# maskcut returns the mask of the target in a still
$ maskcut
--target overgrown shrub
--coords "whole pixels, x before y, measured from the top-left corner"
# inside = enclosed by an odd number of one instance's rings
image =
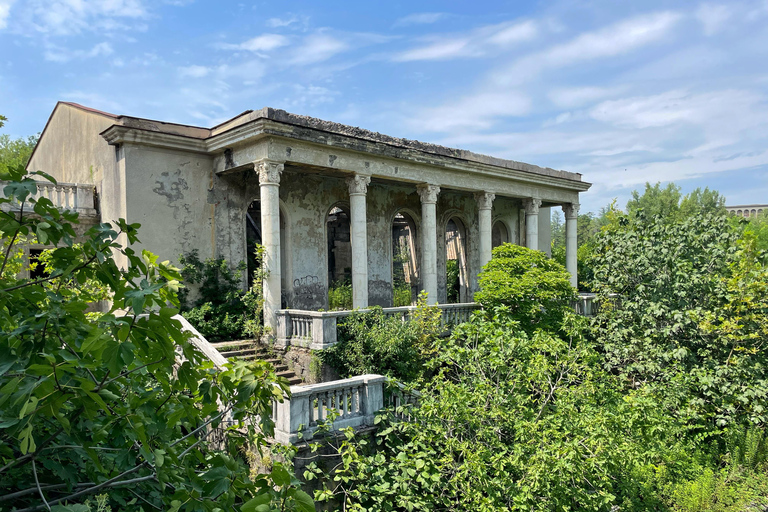
[[[210,341],[225,341],[260,336],[262,323],[261,319],[263,302],[262,291],[263,272],[260,267],[264,249],[257,245],[252,258],[255,262],[254,280],[251,288],[247,293],[241,289],[242,273],[247,269],[243,262],[233,269],[224,258],[201,261],[196,250],[180,257],[181,273],[185,284],[197,292],[197,298],[190,301],[190,290],[185,288],[179,292],[182,314],[198,331]]]
[[[658,470],[667,478],[696,475],[685,468],[696,467],[696,452],[680,434],[680,428],[643,393],[625,396],[614,378],[602,370],[599,356],[582,337],[583,319],[571,318],[558,331],[571,331],[566,338],[540,329],[529,336],[507,310],[499,309],[490,318],[476,315],[472,322],[459,326],[449,340],[440,340],[433,365],[441,371],[421,389],[420,406],[410,411],[412,421],[385,419],[373,443],[351,438],[338,447],[343,461],[333,479],[324,480],[324,489],[315,495],[320,499],[341,499],[348,510],[476,510],[513,511],[548,510],[608,510],[618,504],[622,511],[663,509]],[[310,471],[310,478],[325,478],[319,471]]]
[[[632,386],[657,386],[665,401],[664,408],[706,430],[737,422],[765,423],[768,418],[768,355],[763,346],[768,335],[768,274],[749,241],[739,240],[724,214],[701,214],[674,221],[659,218],[649,219],[639,212],[630,218],[619,214],[616,223],[600,234],[596,253],[595,282],[603,304],[595,323],[594,335],[605,355],[605,367],[624,376]],[[616,294],[621,298],[616,300],[609,294]]]
[[[426,305],[426,295],[422,294],[419,300],[418,307],[411,319],[405,320],[399,316],[387,316],[380,307],[373,307],[365,312],[355,312],[346,318],[338,320],[338,344],[321,352],[319,357],[337,371],[342,378],[371,373],[387,375],[396,379],[411,382],[421,377],[425,369],[425,363],[433,352],[433,345],[440,330],[440,311],[435,307]]]
[[[393,290],[393,307],[410,306],[412,303],[412,294],[411,287],[409,283],[403,281],[394,285]]]
[[[329,310],[351,310],[353,307],[353,301],[352,284],[347,280],[342,281],[336,281],[329,286],[328,295]]]
[[[481,290],[475,293],[475,299],[488,311],[493,311],[500,306],[504,306],[512,317],[520,320],[520,328],[530,333],[539,328],[548,328],[562,324],[564,314],[569,311],[571,302],[575,297],[575,293],[570,284],[570,276],[564,267],[548,257],[542,252],[507,243],[493,249],[493,257],[485,266],[479,277],[479,283]]]

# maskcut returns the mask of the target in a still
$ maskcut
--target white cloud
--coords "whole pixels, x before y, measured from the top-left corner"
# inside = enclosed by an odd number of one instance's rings
[[[681,123],[693,124],[702,127],[709,125],[718,130],[727,130],[735,121],[740,130],[761,121],[760,116],[765,114],[767,109],[763,97],[747,91],[729,90],[695,94],[677,90],[657,95],[605,101],[592,109],[590,115],[596,120],[627,128],[656,128]]]
[[[447,13],[437,12],[426,12],[422,13],[414,13],[401,18],[395,22],[395,26],[419,25],[426,24],[431,24],[443,19],[447,16]]]
[[[658,41],[666,36],[681,18],[681,14],[665,11],[622,21],[604,29],[583,34],[566,43],[554,46],[546,50],[523,57],[511,66],[495,74],[494,80],[498,85],[505,86],[522,83],[537,75],[544,70],[571,66],[583,61],[620,55]]]
[[[423,60],[435,60],[448,59],[463,56],[467,56],[472,53],[468,50],[469,39],[448,39],[446,40],[438,41],[422,47],[409,50],[395,57],[395,60],[403,62]]]
[[[10,9],[13,4],[16,0],[0,0],[0,30],[1,30],[7,27],[7,21],[10,14]]]
[[[309,17],[304,15],[289,14],[284,17],[274,17],[267,20],[266,24],[271,27],[276,28],[288,27],[297,24],[304,28],[308,27],[309,21]]]
[[[196,65],[190,65],[192,66],[179,67],[179,72],[180,76],[184,77],[199,78],[207,76],[211,72],[210,68],[204,66]]]
[[[702,23],[705,35],[710,36],[720,31],[725,26],[732,16],[732,12],[728,6],[724,5],[712,4],[706,3],[699,6],[695,14],[697,19]]]
[[[491,126],[496,118],[511,116],[522,116],[528,114],[531,109],[531,101],[527,96],[513,91],[500,93],[484,92],[458,99],[439,107],[425,108],[415,112],[409,123],[421,130],[435,132],[447,132],[455,130],[485,129]]]
[[[254,52],[267,52],[287,45],[289,42],[287,37],[277,34],[266,33],[255,37],[239,44],[222,44],[218,45],[221,49],[238,50],[242,50]]]
[[[504,46],[514,43],[530,40],[537,36],[539,30],[537,24],[532,21],[526,21],[524,22],[505,27],[491,35],[488,39],[489,42],[499,45]]]
[[[102,56],[107,56],[114,53],[112,46],[106,42],[101,42],[92,47],[90,50],[72,50],[65,48],[52,46],[47,49],[44,54],[45,60],[61,63],[64,63],[74,59],[82,60]]]
[[[301,65],[312,64],[324,61],[339,53],[343,52],[349,49],[349,44],[339,39],[327,34],[321,33],[318,33],[307,36],[304,40],[301,46],[296,49],[291,59],[292,63]]]
[[[534,39],[539,33],[539,27],[533,20],[518,22],[508,22],[480,27],[467,33],[448,36],[431,36],[423,39],[429,43],[409,50],[393,56],[393,60],[402,62],[426,60],[444,60],[462,57],[480,56],[503,49],[509,46]]]
[[[573,108],[604,99],[619,94],[627,88],[623,87],[605,87],[588,86],[584,87],[577,87],[557,88],[550,91],[548,95],[549,99],[557,106],[565,108]]]
[[[66,35],[89,31],[111,30],[121,28],[136,28],[116,20],[139,20],[148,16],[148,10],[143,0],[28,0],[24,5],[22,16],[24,22],[38,32],[55,35]]]

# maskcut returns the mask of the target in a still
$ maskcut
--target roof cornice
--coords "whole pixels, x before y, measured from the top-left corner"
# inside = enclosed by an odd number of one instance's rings
[[[110,145],[130,143],[147,146],[205,154],[209,153],[205,140],[197,138],[137,128],[118,125],[113,125],[100,134]]]

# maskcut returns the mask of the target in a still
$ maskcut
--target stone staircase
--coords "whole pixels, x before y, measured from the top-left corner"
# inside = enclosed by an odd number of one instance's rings
[[[295,374],[288,366],[284,364],[278,356],[268,348],[253,340],[236,340],[211,343],[214,348],[220,352],[222,356],[228,359],[235,359],[247,361],[254,360],[263,360],[268,362],[274,366],[277,376],[287,378],[290,385],[302,384],[302,379]]]

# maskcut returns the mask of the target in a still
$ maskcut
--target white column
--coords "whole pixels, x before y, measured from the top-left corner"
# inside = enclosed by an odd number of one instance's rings
[[[486,192],[476,192],[475,197],[478,207],[479,233],[480,265],[482,267],[491,260],[492,254],[492,205],[495,198],[495,194]]]
[[[356,175],[347,179],[350,197],[352,268],[353,308],[368,308],[368,258],[366,197],[367,187],[370,182],[370,176],[362,175]]]
[[[577,220],[579,209],[579,204],[575,203],[563,204],[563,208],[565,219],[566,253],[566,268],[571,275],[571,285],[578,290],[577,261],[577,252],[578,248],[577,237]]]
[[[284,163],[267,160],[263,160],[256,163],[255,168],[259,175],[260,191],[262,238],[262,244],[264,248],[264,265],[267,275],[265,279],[263,288],[264,298],[264,325],[272,330],[272,336],[276,333],[277,324],[276,313],[281,307],[281,279],[280,228],[279,190],[280,176],[284,167]]]
[[[535,198],[528,198],[523,201],[526,215],[526,246],[531,249],[538,250],[538,220],[539,208],[542,202],[541,199]]]
[[[424,184],[417,187],[418,193],[420,197],[422,205],[422,220],[421,224],[422,242],[422,260],[421,265],[422,287],[428,294],[428,304],[435,304],[437,300],[437,237],[436,202],[440,190],[440,186],[429,184]]]

